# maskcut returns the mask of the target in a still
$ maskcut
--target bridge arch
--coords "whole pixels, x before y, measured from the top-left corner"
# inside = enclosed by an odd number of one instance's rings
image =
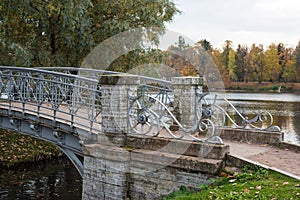
[[[34,115],[29,113],[23,113],[19,111],[10,111],[6,109],[0,108],[0,128],[10,130],[31,136],[32,137],[49,142],[57,146],[70,160],[74,165],[78,171],[81,176],[83,175],[83,158],[81,142],[76,130],[70,127],[63,123],[59,122],[53,123],[53,121],[43,117],[38,118]]]

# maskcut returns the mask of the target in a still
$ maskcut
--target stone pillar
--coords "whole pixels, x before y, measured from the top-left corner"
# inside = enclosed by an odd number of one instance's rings
[[[203,78],[199,77],[172,77],[172,82],[174,90],[174,109],[176,118],[180,121],[180,123],[188,128],[193,126],[195,124],[196,110],[196,92],[197,88],[202,93]]]
[[[126,133],[128,132],[127,128],[128,106],[128,94],[136,95],[137,91],[137,87],[140,83],[140,78],[136,76],[122,75],[110,75],[106,76],[101,76],[100,83],[102,91],[102,116],[102,131],[105,133],[111,133],[115,134]]]
[[[126,200],[128,195],[128,186],[130,157],[130,153],[126,149],[115,147],[96,144],[92,144],[88,145],[84,145],[83,152],[86,156],[84,158],[84,169],[83,182],[82,199],[97,200]]]

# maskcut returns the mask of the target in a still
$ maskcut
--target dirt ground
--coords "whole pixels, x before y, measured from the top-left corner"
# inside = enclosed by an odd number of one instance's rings
[[[224,141],[224,143],[230,145],[230,154],[238,156],[258,163],[267,166],[272,169],[286,172],[293,175],[298,176],[300,181],[300,153],[287,149],[283,149],[268,145],[264,145],[244,143],[232,141]]]

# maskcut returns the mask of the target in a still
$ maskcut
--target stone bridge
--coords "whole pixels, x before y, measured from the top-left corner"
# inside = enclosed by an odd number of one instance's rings
[[[176,77],[169,81],[121,73],[89,69],[67,68],[29,68],[7,67],[2,66],[0,70],[0,127],[27,134],[33,137],[51,142],[58,146],[71,160],[83,178],[83,199],[157,199],[184,186],[193,189],[198,189],[200,184],[209,183],[212,178],[216,177],[225,164],[225,157],[229,151],[229,146],[224,144],[220,136],[229,129],[224,129],[227,124],[236,129],[230,129],[229,134],[234,130],[245,131],[245,134],[258,129],[264,139],[269,131],[279,131],[278,127],[273,126],[272,115],[266,111],[259,113],[251,119],[245,117],[229,102],[220,95],[202,92],[203,79],[199,77]],[[232,117],[232,111],[239,119]]]

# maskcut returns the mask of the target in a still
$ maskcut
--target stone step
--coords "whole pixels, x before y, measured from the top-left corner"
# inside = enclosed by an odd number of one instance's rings
[[[131,150],[130,160],[131,164],[136,162],[154,165],[156,164],[161,167],[162,166],[168,166],[178,168],[210,174],[218,174],[224,165],[224,161],[220,159],[211,159],[200,157],[189,156],[177,154],[155,151],[137,149],[132,151]]]
[[[98,133],[97,138],[97,143],[109,146],[125,147],[129,149],[137,149],[155,151],[159,151],[163,152],[183,155],[190,156],[200,157],[214,159],[225,159],[225,155],[229,153],[229,145],[216,144],[199,142],[190,141],[171,138],[159,137],[155,137],[144,135],[136,135],[130,134],[126,135],[116,134],[110,134]]]
[[[138,149],[130,149],[126,148],[118,147],[107,146],[99,144],[94,144],[90,145],[85,145],[83,148],[83,152],[86,154],[92,155],[98,158],[104,159],[110,161],[118,161],[119,163],[123,163],[129,167],[128,171],[131,165],[135,165],[144,166],[138,168],[148,171],[154,171],[168,166],[177,168],[210,174],[217,174],[221,169],[224,165],[224,160],[220,159],[213,159],[200,157],[181,155],[183,154],[166,153],[168,152],[157,151]],[[99,166],[99,163],[95,164]]]

